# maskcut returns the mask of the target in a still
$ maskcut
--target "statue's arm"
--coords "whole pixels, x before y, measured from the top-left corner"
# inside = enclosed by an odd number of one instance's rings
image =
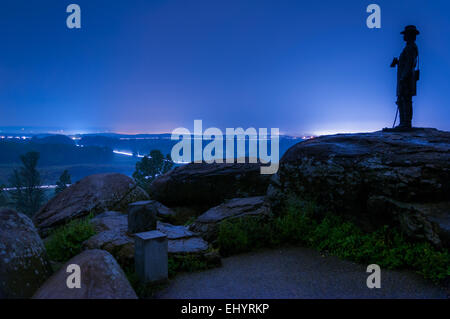
[[[394,58],[390,66],[392,68],[393,68],[397,66],[399,61],[397,57],[394,57]]]

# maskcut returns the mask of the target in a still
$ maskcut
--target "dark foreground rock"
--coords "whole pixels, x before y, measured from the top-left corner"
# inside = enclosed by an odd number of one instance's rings
[[[202,237],[210,242],[214,241],[217,238],[219,226],[222,221],[229,219],[240,218],[248,216],[268,216],[270,213],[270,207],[263,196],[255,196],[257,197],[239,198],[232,199],[218,206],[212,208],[197,218],[194,223],[190,225],[190,230],[199,233]]]
[[[412,237],[426,239],[435,244],[448,246],[450,229],[450,133],[431,129],[417,129],[411,132],[391,133],[380,132],[356,134],[343,134],[321,137],[299,143],[289,149],[281,160],[278,176],[273,178],[268,194],[275,206],[279,205],[279,200],[288,194],[294,194],[306,198],[315,199],[317,203],[336,213],[350,215],[358,221],[374,226],[386,224],[399,225],[403,231]]]
[[[42,286],[32,298],[39,299],[138,299],[134,291],[121,268],[111,254],[103,250],[86,250],[69,261]],[[81,288],[67,288],[66,281],[69,275],[66,271],[68,265],[73,264],[79,265],[81,272]]]
[[[128,204],[138,201],[148,199],[147,193],[135,184],[131,178],[121,174],[115,173],[107,173],[88,176],[63,191],[48,202],[34,217],[34,221],[42,236],[46,236],[52,228],[66,223],[70,220],[82,217],[92,213],[95,215],[108,210],[114,210],[126,212]]]
[[[27,216],[8,209],[0,210],[0,299],[7,298],[29,298],[42,284],[51,274],[51,267],[46,255],[44,246],[32,222]]]
[[[152,183],[149,191],[152,198],[170,207],[187,207],[198,206],[206,209],[217,205],[228,199],[239,197],[259,196],[265,194],[269,181],[270,176],[260,174],[260,164],[239,163],[229,164],[223,164],[191,163],[186,165],[176,168],[166,174],[159,177]]]

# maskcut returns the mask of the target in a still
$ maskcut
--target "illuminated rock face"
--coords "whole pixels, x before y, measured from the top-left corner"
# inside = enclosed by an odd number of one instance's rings
[[[51,268],[47,258],[44,246],[32,222],[27,216],[8,209],[0,210],[0,299],[7,298],[29,298],[51,274]]]
[[[98,174],[89,176],[72,185],[50,200],[34,217],[34,222],[42,236],[46,236],[55,227],[65,224],[70,220],[86,216],[91,213],[95,215],[111,210],[126,212],[128,204],[142,200],[148,200],[148,196],[146,192],[136,185],[130,177],[116,173],[109,173],[107,174]]]
[[[424,238],[437,245],[449,246],[450,230],[450,132],[444,132],[433,129],[415,129],[409,132],[381,132],[354,134],[343,134],[321,137],[299,143],[290,148],[281,159],[278,176],[273,178],[267,194],[275,208],[279,206],[289,193],[300,197],[314,199],[316,203],[330,211],[338,214],[349,215],[369,228],[386,224],[398,225],[406,234],[416,238]]]

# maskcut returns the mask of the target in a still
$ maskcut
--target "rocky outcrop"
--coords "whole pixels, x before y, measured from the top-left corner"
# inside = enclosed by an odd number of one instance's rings
[[[120,265],[124,266],[132,265],[134,258],[134,239],[132,235],[127,232],[128,226],[128,220],[127,215],[116,212],[107,212],[97,216],[91,220],[95,228],[98,233],[87,240],[83,244],[84,249],[102,249],[108,251],[116,258]],[[156,229],[161,232],[167,235],[168,241],[168,254],[203,254],[207,252],[209,248],[208,243],[203,240],[199,235],[190,231],[184,226],[176,226],[158,221]]]
[[[218,206],[212,208],[197,218],[194,223],[190,225],[190,230],[199,233],[202,237],[210,242],[214,241],[217,237],[220,223],[225,220],[250,216],[256,216],[260,217],[269,216],[270,212],[270,207],[263,196],[256,196],[258,197],[240,198],[232,199]]]
[[[400,226],[404,232],[415,238],[425,238],[438,246],[443,244],[448,246],[449,240],[450,196],[450,132],[444,132],[433,129],[416,129],[409,132],[380,132],[356,134],[343,134],[321,137],[299,143],[289,149],[281,159],[278,176],[274,177],[267,193],[274,206],[278,206],[281,199],[288,194],[294,194],[307,199],[314,199],[318,204],[335,213],[351,215],[356,220],[369,225],[394,224]]]
[[[43,243],[37,232],[32,222],[27,216],[8,209],[0,210],[0,299],[7,298],[29,298],[51,274],[51,267],[47,257]]]
[[[41,235],[46,237],[50,230],[57,226],[64,224],[70,220],[82,217],[92,213],[95,215],[110,210],[114,210],[126,212],[128,204],[138,201],[148,199],[147,193],[135,184],[131,178],[121,174],[115,173],[107,173],[88,176],[75,184],[69,187],[53,198],[35,215],[34,221]]]
[[[103,250],[87,250],[71,259],[40,288],[33,297],[36,299],[138,299],[134,291],[121,268],[111,254]],[[69,275],[66,271],[68,266],[72,264],[79,265],[81,272],[81,288],[68,288],[66,283]]]
[[[197,206],[206,209],[217,205],[228,199],[239,197],[257,196],[265,194],[269,181],[269,175],[260,175],[260,168],[261,164],[237,163],[231,164],[223,164],[191,163],[183,166],[178,167],[159,177],[151,184],[149,193],[152,198],[170,207],[188,207]]]

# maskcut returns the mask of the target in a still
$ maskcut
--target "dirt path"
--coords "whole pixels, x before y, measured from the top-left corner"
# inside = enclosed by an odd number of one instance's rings
[[[284,249],[269,250],[240,255],[223,259],[223,267],[201,272],[181,274],[172,280],[167,288],[157,293],[156,298],[181,298],[185,299],[208,298],[351,298],[446,298],[447,294],[443,289],[434,285],[411,272],[382,270],[380,289],[367,289],[366,281],[368,274],[365,266],[342,260],[335,257],[324,257],[316,251],[306,248],[282,248]]]

